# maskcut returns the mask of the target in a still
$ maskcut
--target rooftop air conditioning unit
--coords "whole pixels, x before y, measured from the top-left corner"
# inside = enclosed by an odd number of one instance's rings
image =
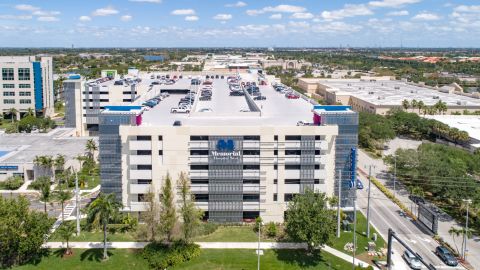
[[[433,99],[439,99],[439,96],[433,96]]]
[[[401,88],[399,86],[395,86],[394,88],[395,90],[399,90]]]
[[[374,93],[375,92],[371,91],[367,93],[370,95],[373,95]]]

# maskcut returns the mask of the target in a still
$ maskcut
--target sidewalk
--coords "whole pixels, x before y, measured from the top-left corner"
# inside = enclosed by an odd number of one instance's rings
[[[368,168],[365,167],[369,165],[376,166],[374,171],[372,167],[372,175],[393,192],[393,182],[390,175],[388,173],[388,166],[380,159],[374,159],[367,155],[364,151],[360,150],[358,153],[359,162],[358,167],[364,171],[368,172]],[[455,248],[455,241],[460,250],[462,243],[462,237],[456,237],[454,242],[448,231],[452,226],[457,227],[463,227],[465,224],[459,224],[452,218],[446,214],[439,218],[438,234],[445,241]],[[477,269],[480,265],[480,236],[474,236],[466,242],[468,251],[467,256],[467,261]],[[404,203],[407,207],[411,207],[415,211],[414,203],[408,198],[409,194],[405,186],[398,182],[395,183],[395,194],[398,199]]]
[[[258,249],[258,243],[256,242],[196,242],[203,249]],[[268,242],[260,242],[260,249],[305,249],[307,244],[301,243],[290,243]],[[140,249],[145,247],[149,242],[107,242],[107,247],[121,249]],[[70,242],[69,244],[71,248],[87,249],[96,248],[103,248],[103,242]],[[353,260],[352,256],[346,254],[327,246],[326,246],[321,249],[341,259],[351,263]],[[62,242],[49,242],[43,245],[48,248],[64,248],[67,246]],[[362,267],[366,267],[370,264],[356,259],[355,262],[356,265],[360,264]]]

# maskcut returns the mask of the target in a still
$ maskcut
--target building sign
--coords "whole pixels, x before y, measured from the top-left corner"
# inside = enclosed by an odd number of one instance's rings
[[[18,170],[18,166],[8,165],[0,165],[0,170],[7,171]]]
[[[350,188],[356,188],[356,176],[357,152],[356,148],[351,148],[350,159],[350,165],[351,177],[349,185]]]
[[[436,213],[435,213],[425,205],[423,204],[419,204],[418,209],[418,220],[424,225],[431,231],[435,234],[437,234],[438,228],[438,217]]]
[[[213,150],[211,150],[211,157],[215,160],[217,161],[222,160],[239,160],[241,156],[241,152],[235,147],[235,143],[233,140],[229,139],[225,140],[222,139],[218,140],[216,144],[216,148]]]

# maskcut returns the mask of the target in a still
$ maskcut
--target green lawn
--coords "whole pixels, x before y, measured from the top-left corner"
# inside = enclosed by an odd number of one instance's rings
[[[258,236],[253,230],[252,226],[219,226],[216,231],[208,235],[195,237],[194,241],[201,242],[254,242],[258,241]],[[273,241],[272,239],[268,239],[262,238],[262,241]]]
[[[366,247],[368,246],[368,242],[374,240],[369,240],[366,236],[367,227],[366,224],[366,217],[359,211],[357,211],[357,225],[356,230],[357,250],[356,254],[358,255],[366,252]],[[352,253],[344,250],[345,244],[349,242],[353,243],[353,231],[348,232],[341,231],[341,238],[335,238],[332,247],[338,250],[348,254],[352,254]],[[376,246],[378,250],[386,245],[384,239],[377,233],[377,237]],[[371,225],[370,230],[371,238],[374,233],[376,233],[376,231]],[[353,224],[351,224],[351,229],[353,230]]]
[[[95,269],[110,270],[133,269],[138,270],[149,269],[145,261],[138,253],[139,251],[124,249],[113,249],[109,250],[110,258],[106,261],[102,261],[102,249],[74,249],[74,256],[66,257],[62,257],[63,250],[53,250],[48,257],[44,257],[39,263],[26,265],[14,268],[18,270],[27,269],[44,270],[57,269]],[[337,270],[350,269],[352,265],[326,252],[313,256],[306,256],[305,251],[293,250],[265,250],[260,262],[262,269],[290,270],[291,269],[328,269]],[[204,249],[200,256],[191,261],[170,269],[197,270],[252,270],[257,268],[257,258],[255,250],[246,250],[234,249],[226,250]]]
[[[95,231],[89,232],[84,229],[85,223],[82,219],[81,226],[82,230],[80,236],[74,236],[69,240],[72,242],[99,242],[103,241],[103,231]],[[121,232],[113,233],[107,233],[107,241],[118,242],[123,242],[142,241],[138,239],[137,240],[137,236],[136,232],[131,232],[119,233]],[[63,240],[56,231],[49,239],[48,241],[63,241]],[[72,220],[67,222],[73,222]],[[144,226],[140,224],[139,226]]]

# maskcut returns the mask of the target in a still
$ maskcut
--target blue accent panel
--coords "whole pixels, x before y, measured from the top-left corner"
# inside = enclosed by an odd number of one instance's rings
[[[322,109],[326,111],[344,111],[351,110],[351,106],[344,106],[334,105],[330,106],[326,105],[316,105],[315,104],[314,109],[322,110]]]
[[[18,170],[18,166],[8,165],[0,165],[0,170]]]
[[[43,87],[42,72],[41,63],[39,62],[33,62],[34,85],[35,101],[35,110],[41,110],[44,108],[43,99]]]
[[[349,185],[351,189],[352,188],[355,187],[356,189],[356,175],[357,157],[357,149],[355,148],[351,148],[351,157],[350,155],[351,163],[350,161],[351,166],[350,171],[351,169],[351,180]]]
[[[105,110],[114,111],[126,111],[139,110],[143,108],[140,106],[104,106]]]

